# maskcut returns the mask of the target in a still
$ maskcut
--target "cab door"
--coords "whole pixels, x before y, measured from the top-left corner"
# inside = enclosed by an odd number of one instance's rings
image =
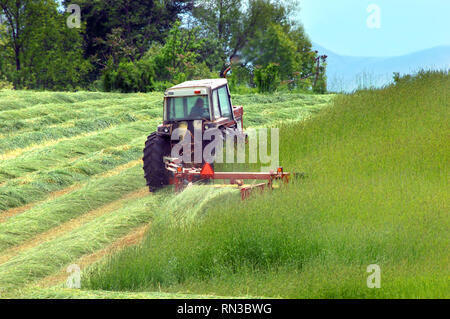
[[[223,86],[219,88],[218,87],[217,91],[220,109],[222,117],[228,118],[230,120],[234,120],[232,108],[229,94],[227,86]]]
[[[216,120],[220,118],[224,118],[229,120],[233,122],[232,126],[236,126],[238,130],[243,131],[243,106],[232,106],[231,99],[228,86],[225,85],[217,89],[214,89],[212,93],[214,117]]]

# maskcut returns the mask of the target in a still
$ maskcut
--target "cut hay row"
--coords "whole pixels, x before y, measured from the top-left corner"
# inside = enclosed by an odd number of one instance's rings
[[[144,188],[127,194],[119,199],[91,211],[78,217],[72,219],[62,224],[36,236],[20,245],[11,247],[0,254],[0,265],[4,263],[25,250],[30,249],[50,240],[54,239],[77,228],[86,223],[98,217],[111,212],[119,208],[127,201],[140,198],[149,195],[148,188]]]
[[[70,125],[61,125],[54,127],[48,127],[41,131],[26,132],[0,139],[0,153],[8,154],[8,152],[19,149],[30,149],[30,146],[39,146],[43,143],[58,141],[66,138],[70,138],[89,133],[90,135],[118,125],[141,121],[148,121],[152,118],[147,115],[145,111],[130,113],[113,116],[101,117],[90,120],[84,120],[67,123]]]
[[[89,254],[84,255],[71,263],[78,265],[81,271],[85,270],[89,266],[107,256],[118,252],[127,247],[138,244],[141,242],[150,227],[150,223],[147,223],[132,230],[124,236],[114,241],[106,247]],[[65,281],[67,277],[67,271],[63,267],[60,271],[43,278],[34,284],[35,287],[44,288],[60,285],[65,285]],[[146,193],[148,196],[148,191]]]
[[[93,133],[89,133],[71,138],[66,138],[49,143],[45,146],[37,146],[30,149],[14,158],[4,159],[0,162],[0,183],[4,181],[22,176],[28,173],[38,171],[50,167],[54,167],[63,163],[77,156],[84,155],[109,147],[122,145],[127,143],[133,139],[145,135],[148,131],[148,127],[152,121],[147,122],[140,122],[121,125],[116,127]]]
[[[256,297],[250,296],[241,296],[237,297],[209,295],[205,295],[176,293],[154,292],[120,292],[96,290],[89,290],[73,289],[57,287],[45,288],[41,289],[38,287],[31,287],[12,294],[8,294],[7,297],[17,299],[231,299],[236,298],[240,299],[245,298],[250,298],[254,299]]]
[[[264,108],[257,104],[251,104],[246,107],[247,114],[244,118],[247,127],[278,127],[283,124],[294,123],[306,120],[318,112],[329,104],[329,102],[319,103],[321,104],[307,105],[303,104],[296,100],[296,101],[285,102],[281,103],[268,105]]]
[[[56,105],[51,108],[44,108],[41,106],[37,106],[24,110],[6,111],[0,114],[0,120],[2,120],[2,125],[0,128],[0,133],[5,134],[9,134],[24,131],[35,131],[42,130],[52,125],[56,125],[64,123],[69,123],[74,120],[93,119],[101,117],[115,115],[142,110],[146,110],[148,115],[157,117],[161,116],[161,109],[155,106],[160,104],[160,97],[149,96],[149,97],[138,99],[132,99],[113,101],[107,99],[96,101],[94,104],[89,101],[73,105],[68,104]]]
[[[6,290],[19,287],[58,272],[62,268],[84,255],[90,254],[107,246],[112,242],[139,226],[149,222],[154,215],[166,194],[162,192],[156,195],[149,195],[138,200],[130,200],[129,204],[110,213],[100,216],[64,235],[33,248],[26,250],[0,266],[0,290]]]
[[[90,178],[96,175],[105,173],[109,171],[115,172],[117,167],[129,163],[135,163],[142,155],[142,143],[146,137],[140,137],[127,144],[116,147],[112,147],[86,155],[68,163],[61,163],[62,165],[45,170],[45,169],[35,172],[27,174],[21,177],[4,182],[0,187],[0,218],[3,218],[3,214],[8,212],[7,210],[13,209],[37,201],[44,199],[50,194],[70,187],[76,183],[85,181]]]
[[[42,200],[36,200],[37,196],[37,186],[33,188],[30,188],[25,191],[19,192],[20,195],[23,196],[22,201],[28,204],[9,209],[0,213],[0,223],[4,222],[8,219],[45,202],[48,202],[66,194],[73,191],[81,188],[85,184],[73,181],[75,182],[68,187],[58,190],[41,194]],[[141,164],[141,160],[134,160],[121,165],[115,167],[105,172],[101,172],[90,176],[86,176],[86,180],[89,178],[96,177],[100,178],[109,177],[117,175],[123,171],[133,167]],[[29,199],[25,198],[28,193],[30,195]],[[5,200],[9,197],[4,196]]]
[[[93,100],[109,98],[110,99],[122,99],[127,97],[127,95],[112,93],[88,92],[77,92],[73,93],[65,92],[44,92],[22,91],[16,91],[13,90],[9,91],[0,91],[0,112],[8,110],[21,110],[38,105],[41,107],[44,105],[53,104],[73,104],[77,102],[93,101]]]
[[[102,110],[112,106],[140,105],[144,108],[146,104],[152,104],[157,103],[158,100],[161,100],[158,95],[148,95],[139,97],[131,98],[131,97],[119,99],[110,99],[106,96],[102,99],[71,104],[57,103],[59,104],[36,105],[24,109],[0,111],[0,119],[7,121],[20,121],[38,119],[52,116],[58,116],[58,114],[74,114],[70,112],[83,112],[88,109],[95,110]],[[4,103],[2,100],[0,106]]]
[[[161,212],[156,223],[163,225],[169,225],[179,227],[188,227],[198,222],[202,219],[204,213],[212,203],[224,203],[230,200],[239,200],[240,193],[236,188],[218,187],[220,188],[211,187],[211,185],[194,185],[188,187],[180,193],[175,195],[168,199],[167,203],[168,204],[161,208]]]
[[[16,135],[23,132],[38,131],[53,127],[62,126],[74,126],[77,121],[93,119],[110,116],[114,116],[146,110],[148,111],[152,110],[152,105],[156,104],[156,101],[142,101],[139,103],[133,103],[117,104],[105,101],[103,107],[92,107],[92,105],[88,104],[82,108],[75,108],[68,105],[62,105],[61,108],[53,111],[38,109],[41,113],[45,111],[45,115],[39,114],[35,117],[26,118],[21,115],[19,117],[15,116],[10,119],[4,119],[0,128],[0,132],[5,137]]]
[[[118,114],[122,112],[145,109],[148,115],[154,117],[161,117],[161,112],[160,103],[162,99],[162,94],[158,93],[154,93],[136,97],[136,96],[124,99],[103,99],[71,104],[66,104],[48,105],[44,107],[41,105],[37,105],[24,110],[16,110],[0,112],[0,119],[4,120],[0,133],[8,133],[23,130],[37,130],[53,124],[60,124],[72,119],[83,119],[110,115],[114,113]],[[283,94],[274,96],[256,95],[251,97],[244,95],[234,97],[234,104],[244,105],[251,120],[251,116],[259,112],[253,112],[254,108],[263,109],[272,109],[276,114],[278,109],[286,107],[313,107],[330,101],[331,95],[320,97],[308,95],[294,94]],[[264,123],[257,123],[256,124],[261,125]]]
[[[12,217],[0,224],[0,252],[15,245],[18,245],[32,238],[37,235],[72,219],[102,206],[123,196],[128,193],[136,190],[145,186],[145,182],[142,176],[142,168],[140,164],[124,171],[117,175],[109,177],[94,179],[79,189],[59,197],[51,201],[40,204],[18,215]]]
[[[276,92],[269,94],[232,94],[232,100],[234,105],[245,105],[243,106],[254,104],[264,105],[265,104],[277,104],[279,103],[296,101],[302,104],[308,104],[310,105],[323,103],[330,100],[330,95],[317,95],[297,93]]]
[[[250,110],[248,116],[246,119],[246,126],[270,125],[289,118],[295,120],[299,120],[308,116],[317,109],[322,107],[326,104],[309,107],[302,104],[298,104],[289,102],[289,105],[268,105],[266,111],[263,107],[259,112],[255,112],[250,109],[256,106],[250,105],[246,107]],[[22,175],[12,173],[3,169],[7,158],[14,159],[20,156],[25,151],[33,151],[34,149],[18,149],[8,154],[3,155],[4,162],[0,166],[0,183],[8,178],[3,177],[2,181],[2,175],[16,177]],[[148,133],[148,127],[156,126],[159,121],[159,117],[155,119],[149,120],[145,132]],[[35,164],[30,167],[28,166],[23,169],[26,171],[30,171],[34,170]],[[12,165],[16,170],[21,168],[14,163]],[[70,140],[72,144],[77,144],[82,142],[74,141]],[[268,112],[273,112],[270,117],[264,114]],[[146,125],[145,124],[138,122],[132,124],[136,125]],[[270,122],[265,121],[266,118],[271,118]],[[54,141],[51,141],[52,144],[57,142],[58,140]],[[47,148],[42,145],[38,147]],[[291,107],[290,111],[287,107]],[[68,159],[66,155],[64,159]],[[46,147],[52,146],[50,145]]]
[[[43,203],[43,202],[50,201],[66,194],[80,188],[81,186],[80,184],[76,184],[58,191],[52,192],[48,194],[45,195],[47,195],[45,199],[41,201],[30,201],[32,202],[25,205],[12,208],[2,212],[0,216],[0,223],[4,222],[13,216],[15,216],[24,212],[32,208],[33,207]]]
[[[29,153],[33,151],[52,146],[60,142],[95,135],[119,126],[130,124],[144,123],[156,123],[157,119],[147,115],[145,111],[113,116],[86,121],[82,121],[74,126],[61,126],[50,128],[46,128],[42,131],[25,132],[14,136],[0,138],[0,157],[3,161],[13,159],[25,153]]]
[[[244,105],[244,125],[247,127],[273,127],[285,122],[296,122],[304,120],[328,105],[335,95],[326,95],[320,96],[300,94],[284,94],[263,95],[259,94],[251,95],[239,95],[233,96],[233,105]]]

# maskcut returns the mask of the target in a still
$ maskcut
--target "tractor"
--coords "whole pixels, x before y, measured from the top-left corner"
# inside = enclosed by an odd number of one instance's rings
[[[236,129],[243,132],[243,106],[232,106],[228,84],[225,78],[183,82],[166,90],[164,96],[163,123],[157,127],[157,131],[149,135],[145,144],[143,160],[146,180],[151,192],[169,184],[173,174],[167,168],[165,159],[170,157],[172,147],[178,142],[171,139],[172,133],[176,128],[183,128],[193,136],[195,130],[201,130],[202,134],[206,130],[214,128],[221,130],[225,134],[227,129]],[[202,163],[189,164],[190,167],[202,166],[206,163],[202,159]],[[201,140],[202,148],[207,144]]]
[[[187,185],[197,182],[202,183],[214,180],[228,180],[232,184],[240,189],[242,199],[247,198],[253,189],[273,189],[273,181],[280,180],[287,182],[290,174],[283,172],[282,168],[268,172],[214,172],[214,162],[209,162],[203,158],[203,149],[214,140],[195,139],[196,134],[212,130],[219,132],[218,136],[222,139],[232,136],[233,140],[238,136],[248,138],[243,130],[243,106],[232,106],[228,84],[226,78],[190,81],[184,82],[166,90],[164,96],[163,123],[157,127],[157,130],[148,136],[143,153],[143,167],[147,184],[151,193],[168,184],[174,184],[175,191],[180,191]],[[187,136],[189,146],[186,153],[183,148],[182,154],[177,154],[173,157],[172,150],[179,142],[173,138],[172,133],[184,132],[180,139]],[[200,161],[191,161],[192,157],[196,157],[194,150],[199,148],[202,152]],[[264,180],[264,183],[245,185],[245,180]],[[184,160],[187,152],[188,161]]]

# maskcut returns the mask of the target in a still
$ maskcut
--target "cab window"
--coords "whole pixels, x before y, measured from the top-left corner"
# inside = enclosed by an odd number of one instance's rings
[[[217,119],[221,117],[221,114],[219,106],[218,91],[214,89],[212,98],[213,100],[213,107],[214,115],[215,119]]]
[[[224,86],[220,88],[219,87],[218,91],[221,113],[222,117],[227,117],[225,118],[233,119],[232,114],[229,96],[228,93],[226,86]]]
[[[204,96],[175,97],[167,98],[166,103],[166,120],[172,121],[181,120],[191,120],[202,119],[204,118],[209,119],[209,107],[208,98],[205,94]]]

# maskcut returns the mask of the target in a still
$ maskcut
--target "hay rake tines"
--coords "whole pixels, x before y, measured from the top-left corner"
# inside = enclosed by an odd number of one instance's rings
[[[290,173],[284,172],[282,167],[278,167],[276,171],[272,170],[268,172],[215,172],[209,163],[205,163],[202,168],[188,167],[184,167],[179,159],[170,158],[166,160],[166,169],[170,171],[173,175],[170,184],[174,184],[176,193],[177,192],[181,191],[186,185],[200,181],[211,180],[228,180],[230,185],[237,185],[237,186],[241,193],[241,197],[243,200],[249,197],[253,190],[258,190],[262,191],[266,189],[273,189],[273,182],[276,180],[280,180],[285,183],[289,182]],[[264,180],[265,182],[256,184],[244,185],[244,180]]]

